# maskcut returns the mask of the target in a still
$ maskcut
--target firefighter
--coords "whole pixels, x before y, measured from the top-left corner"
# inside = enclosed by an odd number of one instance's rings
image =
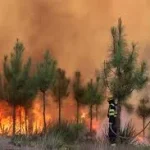
[[[109,140],[111,145],[114,146],[116,143],[116,134],[117,130],[116,125],[117,109],[117,101],[115,99],[111,98],[110,98],[108,102],[109,104],[108,114],[109,122]]]

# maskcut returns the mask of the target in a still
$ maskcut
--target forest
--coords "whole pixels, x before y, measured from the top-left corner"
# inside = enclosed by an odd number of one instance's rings
[[[1,137],[6,137],[11,139],[11,144],[20,147],[25,147],[42,150],[65,149],[73,150],[76,149],[87,150],[110,149],[108,142],[108,127],[105,127],[102,132],[102,136],[98,135],[94,125],[93,119],[100,120],[101,113],[100,109],[104,107],[110,97],[112,97],[118,100],[117,108],[117,137],[118,147],[115,149],[126,149],[127,145],[131,149],[149,149],[150,135],[149,136],[150,101],[149,95],[144,95],[143,99],[138,99],[138,105],[136,108],[128,102],[134,91],[138,92],[144,89],[149,83],[149,74],[147,63],[144,61],[139,61],[137,47],[136,43],[129,44],[126,39],[124,28],[121,18],[119,18],[117,25],[112,27],[110,31],[111,39],[107,59],[106,57],[100,69],[95,71],[95,76],[85,83],[80,70],[75,70],[73,78],[68,77],[66,71],[58,66],[57,60],[52,56],[51,51],[47,50],[44,53],[42,61],[38,62],[35,67],[32,65],[34,62],[31,57],[24,59],[25,46],[18,38],[10,55],[4,55],[2,64],[3,64],[0,76],[0,97],[2,105],[1,108],[8,104],[9,112],[6,119],[1,110],[0,131]],[[142,123],[141,131],[139,132],[136,130],[134,122],[128,122],[123,128],[120,121],[122,121],[121,114],[123,106],[130,115],[132,115],[134,111]],[[63,102],[71,95],[73,96],[75,111],[75,118],[69,121],[63,117],[63,107],[68,104]],[[57,119],[51,122],[46,111],[50,109],[48,106],[47,101],[50,97],[50,100],[57,105]],[[32,109],[37,97],[40,97],[40,108],[42,109],[42,113],[36,118],[32,119]],[[80,112],[85,106],[86,108],[87,116],[86,117]],[[40,125],[36,125],[36,121],[41,115],[42,121]],[[50,118],[55,118],[52,114]],[[107,118],[107,114],[106,112],[105,118]],[[69,114],[71,110],[67,112]]]

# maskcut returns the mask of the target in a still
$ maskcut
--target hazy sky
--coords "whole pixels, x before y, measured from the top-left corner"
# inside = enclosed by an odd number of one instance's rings
[[[99,67],[107,56],[107,51],[111,43],[110,36],[110,27],[116,24],[118,17],[122,17],[125,26],[128,42],[134,41],[139,43],[140,53],[148,59],[148,55],[150,38],[150,4],[149,0],[79,0],[14,0],[12,1],[8,0],[0,1],[0,51],[1,49],[0,61],[2,61],[3,55],[12,50],[14,43],[17,37],[24,42],[26,48],[25,55],[32,56],[34,60],[40,60],[45,49],[50,49],[54,57],[58,60],[59,66],[67,70],[67,74],[71,75],[74,70],[78,69],[82,70],[84,76],[90,77],[94,72],[95,68],[99,68]]]

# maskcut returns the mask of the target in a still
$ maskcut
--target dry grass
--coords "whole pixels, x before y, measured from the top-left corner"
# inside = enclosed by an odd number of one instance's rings
[[[0,137],[0,150],[113,150],[150,150],[150,147],[142,145],[129,145],[129,141],[122,142],[122,145],[120,145],[116,147],[112,147],[108,144],[107,135],[108,134],[105,134],[106,138],[102,141],[102,139],[96,139],[92,140],[90,139],[86,139],[85,136],[87,132],[88,131],[84,129],[84,126],[77,126],[74,124],[63,123],[61,126],[55,125],[50,127],[49,130],[45,136],[41,134],[37,135],[38,134],[28,136],[22,135],[15,136],[12,140],[15,145],[17,145],[18,146],[13,146],[10,142],[10,138]],[[132,138],[135,133],[133,126],[131,124],[127,125],[125,129],[121,132],[123,136],[130,137],[132,140]],[[80,135],[79,133],[77,137],[77,131],[79,131]]]
[[[11,145],[10,142],[10,138],[0,137],[0,150],[113,150],[111,149],[116,150],[150,150],[150,147],[146,146],[141,146],[125,145],[121,145],[117,147],[111,147],[108,145],[96,143],[88,142],[78,144],[66,145],[59,136],[60,135],[56,136],[51,135],[48,139],[46,137],[42,138],[40,138],[38,142],[37,140],[36,143],[34,147],[24,146],[19,147]]]
[[[139,146],[127,145],[121,145],[116,147],[112,147],[108,145],[94,144],[89,144],[85,143],[87,144],[83,144],[73,149],[76,150],[113,150],[111,149],[116,150],[149,150],[150,148],[150,147],[143,146]]]

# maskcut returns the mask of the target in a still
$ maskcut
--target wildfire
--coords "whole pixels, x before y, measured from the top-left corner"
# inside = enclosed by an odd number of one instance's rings
[[[0,134],[6,134],[10,133],[10,129],[12,125],[12,119],[10,115],[12,114],[10,114],[11,108],[8,104],[9,103],[4,102],[6,101],[1,101],[0,106]]]
[[[28,114],[26,118],[25,115],[25,110],[23,107],[19,106],[17,107],[16,112],[16,134],[36,133],[38,133],[42,131],[43,129],[43,113],[42,102],[40,99],[36,99],[33,104],[31,109],[29,111],[28,109]],[[13,122],[12,117],[12,107],[5,101],[1,101],[0,104],[0,135],[11,135],[12,133]],[[53,122],[57,121],[58,117],[58,109],[56,105],[55,107],[55,103],[51,103],[50,105],[47,105],[46,112],[46,121],[47,125],[49,125]],[[80,121],[81,123],[85,123],[87,126],[87,127],[89,126],[89,122],[90,120],[88,114],[88,109],[83,109],[81,110]],[[93,129],[96,130],[98,129],[99,125],[99,121],[95,121],[97,120],[93,118]],[[72,120],[71,116],[72,116],[73,112],[75,115],[75,109],[70,115],[70,119],[67,112],[67,120]],[[67,108],[63,111],[67,111],[68,113],[68,105]],[[65,118],[63,119],[66,119],[66,116],[64,115],[61,116]],[[70,105],[73,107],[74,109],[74,105]]]
[[[26,132],[33,133],[41,132],[43,128],[43,120],[41,110],[39,110],[39,108],[41,109],[41,106],[39,102],[35,102],[37,103],[33,104],[32,111],[29,111],[29,113],[26,119],[25,118],[25,111],[23,107],[19,106],[17,107],[16,112],[16,133],[19,134],[25,134]],[[8,105],[8,103],[4,101],[1,101],[0,104],[0,135],[11,135],[12,133],[12,107]],[[51,122],[52,118],[50,114],[46,114],[47,125],[48,124]],[[27,132],[26,130],[27,127]]]

